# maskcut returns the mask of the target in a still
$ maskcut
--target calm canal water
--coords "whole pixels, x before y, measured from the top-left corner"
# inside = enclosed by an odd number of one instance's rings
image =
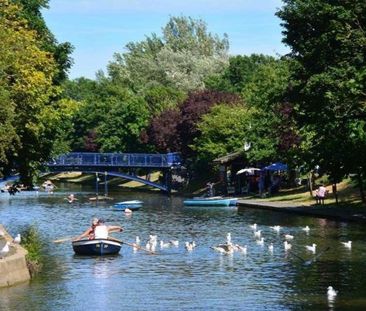
[[[175,197],[170,198],[156,193],[137,193],[127,192],[109,193],[116,201],[138,199],[144,201],[144,207],[129,217],[118,211],[113,210],[110,203],[97,205],[87,200],[93,194],[91,189],[72,188],[68,185],[61,186],[59,191],[51,195],[24,192],[11,197],[6,194],[0,194],[0,220],[13,236],[29,224],[35,224],[43,236],[47,258],[43,272],[29,283],[5,289],[0,289],[0,310],[175,310],[366,310],[366,257],[365,226],[291,215],[276,212],[247,209],[240,210],[229,208],[189,208],[182,205],[183,198]],[[52,240],[67,236],[78,235],[87,228],[93,216],[102,217],[110,224],[121,224],[126,232],[114,236],[132,243],[137,235],[145,242],[150,234],[157,234],[159,240],[179,239],[180,246],[159,250],[159,255],[149,255],[143,252],[135,252],[127,245],[123,246],[120,255],[102,258],[75,256],[70,243],[53,244]],[[209,247],[225,242],[227,232],[231,232],[233,242],[248,246],[248,254],[221,255]],[[257,245],[250,227],[251,223],[257,223],[265,239],[265,246]],[[285,253],[283,246],[283,233],[294,235],[292,254]],[[328,301],[326,293],[329,284],[340,292],[332,303]],[[64,198],[73,191],[80,200],[75,204],[69,204]],[[197,248],[189,253],[184,248],[184,242],[195,240]],[[317,258],[306,250],[305,245],[318,244]],[[353,240],[352,250],[346,249],[339,241]],[[271,229],[274,224],[284,226],[279,234]],[[308,235],[300,228],[308,224],[312,229]],[[273,255],[268,250],[268,242],[274,243]]]

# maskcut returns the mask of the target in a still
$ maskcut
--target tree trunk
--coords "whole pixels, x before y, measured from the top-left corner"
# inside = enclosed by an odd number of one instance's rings
[[[332,189],[334,197],[335,197],[336,202],[337,206],[339,202],[338,203],[338,199],[337,184],[335,183],[333,184],[332,185]]]
[[[358,182],[359,186],[360,194],[362,203],[366,204],[366,199],[364,190],[363,185],[363,176],[362,171],[360,168],[359,171],[357,175]]]
[[[310,172],[308,176],[308,183],[309,191],[312,198],[313,196],[313,172]]]

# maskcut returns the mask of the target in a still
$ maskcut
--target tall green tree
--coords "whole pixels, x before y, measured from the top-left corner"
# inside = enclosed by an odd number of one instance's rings
[[[1,38],[0,59],[0,80],[1,102],[0,107],[8,106],[4,116],[4,125],[11,124],[9,131],[3,135],[0,141],[13,139],[6,152],[6,160],[2,162],[2,169],[5,173],[15,166],[19,170],[23,183],[32,184],[32,178],[40,163],[48,160],[55,148],[55,143],[64,133],[65,127],[64,123],[73,109],[71,101],[58,101],[50,100],[58,96],[59,88],[54,85],[54,77],[57,73],[57,66],[51,54],[40,48],[37,33],[29,29],[27,21],[22,17],[22,7],[13,4],[9,1],[3,1],[0,6],[0,34]]]
[[[194,139],[194,143],[190,147],[197,152],[197,160],[209,164],[217,157],[239,150],[243,150],[247,137],[247,133],[250,129],[251,115],[251,111],[247,108],[243,106],[233,106],[219,105],[212,107],[211,111],[202,117],[202,119],[198,125],[198,129],[201,134]]]
[[[366,147],[365,133],[366,103],[366,2],[361,0],[345,1],[337,0],[333,1],[321,0],[308,1],[298,0],[285,0],[283,8],[278,12],[278,16],[283,20],[284,34],[284,41],[292,50],[290,55],[296,62],[293,68],[292,75],[293,84],[287,96],[294,105],[298,122],[306,133],[313,138],[304,156],[310,167],[317,163],[336,183],[349,173],[365,173],[366,165],[365,157]]]
[[[108,73],[112,80],[117,81],[125,86],[129,87],[136,91],[141,90],[148,86],[157,84],[172,87],[186,92],[187,91],[204,88],[204,81],[207,76],[220,72],[227,63],[228,55],[228,40],[226,34],[222,39],[208,32],[206,24],[201,20],[195,20],[191,18],[181,17],[172,17],[164,28],[162,38],[154,34],[142,41],[135,43],[132,42],[126,45],[127,52],[122,54],[117,52],[114,56],[114,60],[108,65]]]
[[[56,84],[60,84],[67,78],[67,74],[72,65],[72,59],[69,57],[73,50],[72,45],[68,42],[59,43],[47,26],[42,14],[42,10],[48,9],[49,0],[11,0],[10,2],[17,4],[21,8],[20,15],[23,18],[27,21],[28,28],[36,31],[40,49],[51,53],[58,69],[53,78],[53,82]]]

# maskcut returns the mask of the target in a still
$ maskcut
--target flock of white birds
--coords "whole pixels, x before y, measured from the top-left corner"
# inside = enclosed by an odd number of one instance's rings
[[[231,233],[227,233],[226,238],[226,243],[219,244],[211,247],[211,249],[221,254],[229,255],[238,252],[247,255],[248,249],[247,245],[241,245],[233,243],[232,240]],[[179,247],[179,240],[162,241],[161,239],[159,244],[157,235],[150,235],[145,247],[147,251],[155,252],[159,245],[161,250],[171,247]],[[264,247],[265,243],[265,239],[262,235],[262,230],[259,230],[257,224],[253,224],[249,226],[253,231],[253,236],[257,245]],[[292,245],[290,242],[294,240],[294,235],[288,234],[284,234],[283,249],[286,252],[292,250]],[[327,289],[327,296],[330,301],[334,300],[338,292],[330,285]],[[317,248],[317,244],[313,243],[310,245],[305,245],[304,248],[309,252],[316,255]],[[192,252],[196,246],[195,240],[191,242],[185,242],[184,246],[187,251]],[[284,229],[278,225],[269,227],[278,234]],[[341,243],[345,248],[350,249],[352,248],[352,241],[342,242]],[[135,244],[136,246],[135,251],[142,244],[140,239],[137,235]],[[274,245],[272,242],[268,244],[268,251],[273,254],[274,250]],[[308,235],[310,231],[310,226],[306,226],[300,229]]]
[[[234,244],[232,241],[231,233],[227,233],[226,238],[226,243],[219,244],[210,248],[222,254],[228,255],[237,252],[247,254],[248,250],[247,245]],[[172,247],[179,247],[179,240],[171,240],[167,242],[162,240],[158,243],[157,235],[149,235],[149,238],[145,246],[146,250],[153,252],[156,251],[159,245],[161,249]],[[265,244],[265,239],[262,235],[262,231],[257,229],[258,227],[256,223],[249,226],[253,231],[253,235],[257,245],[264,246]],[[283,234],[284,239],[283,246],[284,251],[289,251],[292,247],[290,241],[294,240],[294,236],[289,234]],[[0,250],[0,259],[4,258],[9,253],[11,244],[8,240]],[[330,301],[336,297],[337,293],[331,285],[327,289],[327,296]],[[196,246],[195,240],[190,242],[185,242],[184,244],[186,251],[192,252]],[[314,242],[312,245],[305,245],[305,249],[315,255],[317,246]],[[139,250],[141,243],[140,239],[137,235],[135,243],[135,250]],[[345,248],[352,249],[352,241],[345,242],[341,242]],[[277,225],[269,227],[273,230],[278,233],[282,230],[281,226]],[[13,241],[13,243],[19,244],[21,241],[21,235],[19,233]],[[268,243],[268,251],[273,253],[274,249],[273,243]],[[301,229],[309,235],[310,230],[309,225]],[[4,238],[5,234],[1,229],[0,232],[0,238]]]
[[[9,241],[6,241],[4,246],[0,249],[0,259],[2,259],[10,252],[10,248],[11,244]],[[18,233],[16,237],[13,241],[13,243],[20,244],[21,240],[21,235],[19,234]],[[4,239],[5,235],[4,231],[0,230],[0,239]]]

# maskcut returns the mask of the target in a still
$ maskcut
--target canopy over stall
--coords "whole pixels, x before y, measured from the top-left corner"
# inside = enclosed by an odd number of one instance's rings
[[[286,164],[279,162],[275,162],[270,165],[265,167],[264,170],[273,171],[287,171],[288,169],[288,168],[287,164]]]

